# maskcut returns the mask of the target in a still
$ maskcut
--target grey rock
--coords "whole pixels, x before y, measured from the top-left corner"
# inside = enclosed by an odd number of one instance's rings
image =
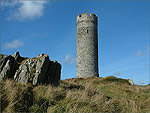
[[[59,84],[60,77],[61,73],[61,65],[56,61],[52,61],[51,60],[49,69],[48,74],[48,82],[53,85],[56,86],[60,85]]]
[[[50,63],[49,60],[49,56],[45,54],[43,56],[42,54],[37,62],[36,68],[35,75],[33,79],[33,85],[36,85],[41,83],[45,83],[46,79],[47,81],[48,75],[47,74]]]
[[[5,65],[10,56],[6,55],[0,54],[0,73],[3,69],[3,68]]]
[[[15,52],[13,56],[17,62],[21,63],[21,62],[25,59],[21,57],[19,53],[20,52]]]
[[[130,85],[134,85],[134,83],[132,79],[129,79],[128,81]]]
[[[49,56],[46,54],[41,53],[40,55],[34,58],[29,58],[21,57],[19,53],[20,52],[16,52],[13,56],[8,55],[4,55],[0,54],[0,80],[3,80],[7,78],[13,78],[14,80],[23,84],[32,83],[33,85],[44,84],[51,84],[55,86],[59,85],[60,76],[61,72],[61,65],[56,61],[50,61]]]
[[[3,80],[5,80],[7,78],[13,78],[14,74],[18,67],[18,64],[17,63],[13,57],[9,55],[4,55],[0,54],[0,81]]]
[[[36,66],[37,62],[37,60],[29,59],[27,60],[22,64],[20,65],[18,70],[16,72],[14,78],[14,80],[19,82],[23,84],[27,84],[28,82],[32,82],[32,80],[34,76]]]
[[[42,53],[38,55],[40,56],[38,57],[42,57],[44,54],[44,53]]]

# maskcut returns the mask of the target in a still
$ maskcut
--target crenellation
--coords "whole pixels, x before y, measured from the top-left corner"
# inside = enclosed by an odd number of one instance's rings
[[[77,16],[77,24],[80,22],[91,21],[96,23],[97,25],[97,16],[95,14],[91,13],[90,14],[89,16],[88,13],[82,13],[82,14]]]

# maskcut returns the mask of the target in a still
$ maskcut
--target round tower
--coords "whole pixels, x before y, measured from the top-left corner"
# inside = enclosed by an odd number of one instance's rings
[[[98,71],[98,43],[97,26],[97,17],[94,13],[93,15],[91,12],[89,16],[88,13],[84,13],[82,14],[77,16],[77,46],[76,63],[76,76],[77,78],[82,77],[88,77],[95,76],[99,76]]]

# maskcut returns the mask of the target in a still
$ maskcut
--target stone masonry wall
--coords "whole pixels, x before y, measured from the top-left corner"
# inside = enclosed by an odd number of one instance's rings
[[[77,48],[76,65],[76,77],[86,77],[95,76],[99,76],[98,73],[98,43],[97,26],[97,16],[91,13],[90,12],[90,16],[88,16],[88,13],[84,13],[82,14],[77,16]]]

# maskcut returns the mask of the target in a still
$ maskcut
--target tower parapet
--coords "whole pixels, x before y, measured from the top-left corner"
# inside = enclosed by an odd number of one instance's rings
[[[97,16],[95,14],[91,13],[90,14],[89,16],[88,13],[82,13],[82,14],[77,16],[77,24],[84,21],[85,23],[85,21],[89,21],[93,22],[97,24]]]
[[[98,73],[98,43],[97,26],[97,17],[94,13],[93,15],[91,12],[89,16],[88,13],[82,13],[82,14],[77,16],[77,45],[76,68],[76,77],[86,77],[95,76],[99,76]]]

